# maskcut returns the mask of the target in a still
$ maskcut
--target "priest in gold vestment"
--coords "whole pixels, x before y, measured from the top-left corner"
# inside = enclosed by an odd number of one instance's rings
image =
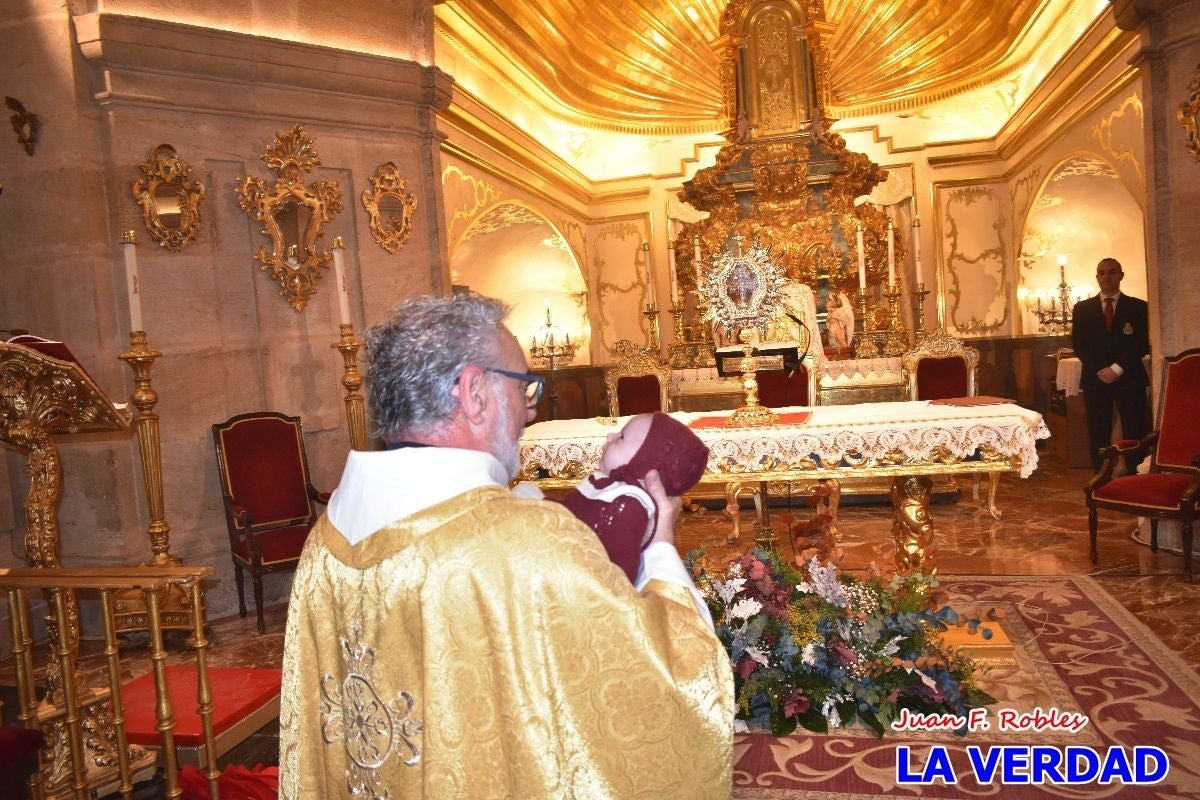
[[[310,535],[293,584],[287,624],[280,724],[280,796],[285,799],[350,797],[381,798],[729,798],[732,772],[733,681],[728,657],[693,598],[694,587],[672,544],[679,505],[654,481],[647,482],[661,521],[645,554],[640,593],[608,558],[596,535],[558,504],[516,497],[507,489],[519,463],[518,439],[541,391],[514,336],[501,324],[508,308],[497,301],[474,296],[412,299],[368,335],[370,400],[387,451],[352,452],[328,511]]]

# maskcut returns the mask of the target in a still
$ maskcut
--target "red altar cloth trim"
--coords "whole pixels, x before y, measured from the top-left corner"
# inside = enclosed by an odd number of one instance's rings
[[[214,738],[271,701],[281,693],[281,670],[276,668],[209,668],[207,672],[213,697],[212,721]],[[169,695],[176,723],[174,737],[177,746],[198,747],[204,744],[200,717],[197,712],[197,673],[193,666],[179,665],[166,667]],[[130,743],[157,747],[162,743],[155,714],[156,696],[152,671],[122,686],[122,698],[126,714],[126,733]]]
[[[277,800],[278,795],[279,772],[278,767],[259,764],[249,770],[245,766],[229,764],[218,778],[218,791],[222,799],[245,800]],[[211,794],[205,774],[195,766],[185,765],[180,772],[180,786],[182,793],[182,800],[211,800]]]
[[[930,405],[942,405],[960,407],[969,407],[1004,404],[1012,404],[1014,401],[1010,399],[983,395],[969,397],[958,397],[937,399],[928,401]]]
[[[689,427],[696,429],[713,428],[747,427],[733,424],[731,417],[727,416],[701,417],[689,423]],[[766,428],[785,425],[805,425],[812,416],[811,412],[790,412],[777,415],[779,419],[775,426],[754,426]]]

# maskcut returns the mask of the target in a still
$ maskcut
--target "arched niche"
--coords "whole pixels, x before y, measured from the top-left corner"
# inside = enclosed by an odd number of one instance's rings
[[[587,290],[580,265],[558,228],[536,210],[518,202],[502,202],[479,215],[453,247],[450,261],[452,284],[503,300],[513,307],[507,323],[528,355],[534,330],[545,323],[547,303],[554,323],[565,330],[578,345],[572,365],[590,364],[591,329],[587,311]]]
[[[1127,188],[1110,162],[1094,153],[1080,153],[1067,158],[1051,171],[1042,185],[1025,221],[1018,259],[1020,278],[1018,286],[1021,325],[1020,332],[1030,334],[1039,332],[1037,317],[1028,309],[1035,306],[1039,291],[1044,299],[1058,295],[1060,280],[1058,255],[1066,255],[1065,278],[1077,298],[1096,295],[1095,267],[1105,257],[1114,257],[1122,264],[1124,275],[1121,292],[1145,299],[1147,290],[1144,211],[1138,200]]]

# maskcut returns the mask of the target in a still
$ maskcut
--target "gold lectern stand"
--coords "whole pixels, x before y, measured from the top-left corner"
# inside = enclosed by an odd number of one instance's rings
[[[31,567],[59,568],[57,511],[62,479],[58,450],[52,434],[128,430],[130,415],[116,408],[62,344],[32,338],[27,344],[0,343],[0,438],[27,452],[25,472],[31,481],[24,505],[26,528],[25,542],[26,560]],[[86,744],[86,762],[83,766],[88,788],[111,784],[118,769],[118,741],[108,692],[88,688],[79,675],[64,675],[61,664],[74,659],[53,659],[46,668],[47,694],[38,708],[39,726],[46,739],[42,768],[47,797],[81,796],[73,781],[72,752],[84,754],[83,748],[71,748],[72,740]],[[73,594],[65,591],[54,605],[63,626],[47,621],[55,654],[77,656],[79,640],[78,608]],[[155,757],[140,748],[128,747],[128,761],[135,774],[154,766]]]

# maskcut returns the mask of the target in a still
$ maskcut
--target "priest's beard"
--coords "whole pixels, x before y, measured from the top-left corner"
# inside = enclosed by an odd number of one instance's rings
[[[512,403],[500,403],[498,417],[491,434],[492,453],[500,462],[503,467],[510,482],[515,478],[519,471],[520,461],[519,438],[520,430],[513,431],[515,419],[512,410]]]

